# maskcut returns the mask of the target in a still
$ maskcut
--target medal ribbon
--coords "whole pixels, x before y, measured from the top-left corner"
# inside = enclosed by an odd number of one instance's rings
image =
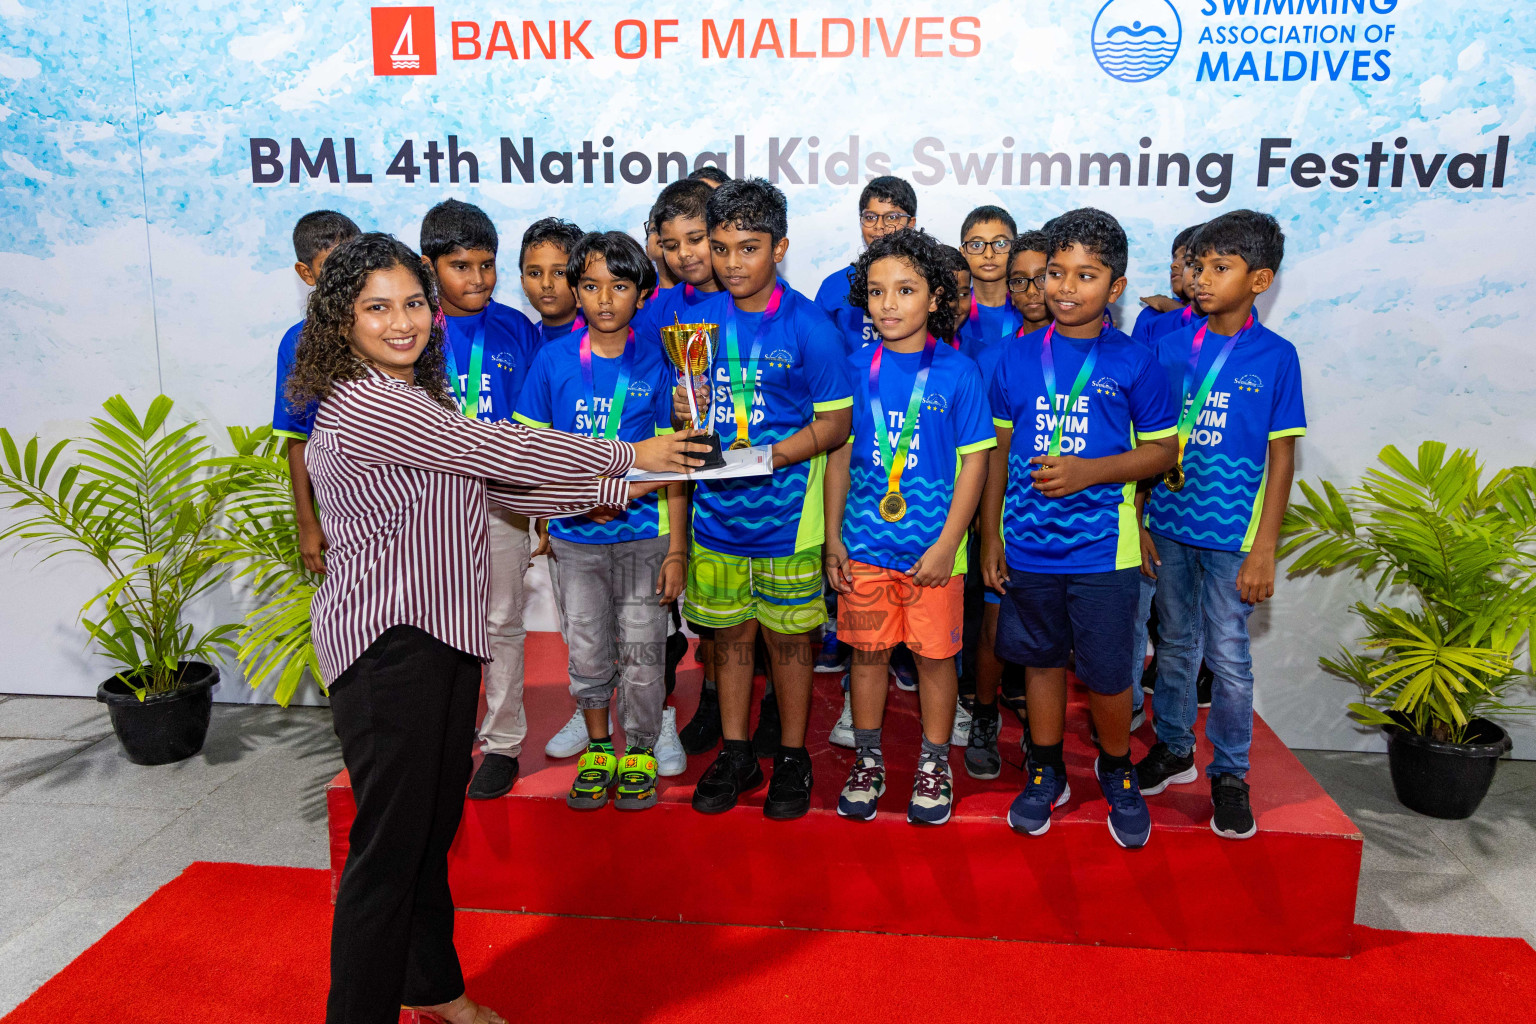
[[[461,414],[471,418],[478,418],[479,395],[481,387],[486,320],[483,314],[472,335],[468,378],[461,384],[451,339],[447,335],[447,329],[445,324],[444,348],[451,391]]]
[[[725,328],[730,386],[735,415],[737,440],[749,440],[750,411],[755,401],[757,369],[768,321],[778,312],[784,292],[784,284],[778,281],[770,297],[761,323],[754,339],[749,360],[744,364],[740,355],[737,325],[737,312],[734,300],[726,304]]]
[[[613,441],[620,426],[631,380],[635,356],[635,331],[629,328],[614,390],[601,437]],[[589,331],[584,330],[579,341],[579,358],[589,414],[592,421],[592,437],[598,437],[592,348]]]
[[[1069,394],[1065,407],[1058,410],[1056,378],[1052,346],[1055,327],[1054,321],[1048,328],[1042,344],[1041,363],[1051,413],[1057,418],[1051,436],[1047,454],[1053,456],[1059,455],[1065,420],[1074,408],[1091,375],[1097,359],[1099,342],[1096,338],[1080,369]]]
[[[1006,338],[1016,330],[1013,324],[1015,318],[1022,322],[1022,317],[1013,306],[1010,297],[1003,308],[1007,311],[1003,330],[999,337]],[[980,308],[973,285],[971,290],[969,312],[967,319],[966,327],[975,330],[979,329],[980,313]]]
[[[1177,426],[1178,446],[1178,466],[1182,465],[1184,449],[1216,378],[1236,344],[1246,333],[1255,321],[1251,311],[1241,329],[1228,339],[1216,357],[1196,392],[1189,407],[1181,410]],[[1181,397],[1187,401],[1191,398],[1190,386],[1194,377],[1208,327],[1208,321],[1198,328],[1194,337],[1181,391]]]
[[[871,362],[869,378],[870,403],[876,426],[877,448],[881,462],[881,467],[888,475],[887,493],[899,492],[900,479],[906,464],[907,456],[919,416],[919,407],[924,397],[926,384],[931,368],[937,340],[932,334],[928,334],[923,349],[894,455],[891,451],[886,420],[879,385],[884,344],[878,346]]]

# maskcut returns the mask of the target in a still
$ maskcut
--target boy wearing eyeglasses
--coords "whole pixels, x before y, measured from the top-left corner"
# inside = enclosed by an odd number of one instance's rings
[[[976,361],[987,348],[1015,334],[1022,323],[1019,313],[1010,302],[1007,282],[1009,258],[1017,233],[1015,221],[1007,211],[997,206],[985,205],[973,209],[963,221],[960,248],[971,268],[971,293],[967,311],[956,334],[961,352]]]
[[[873,179],[864,187],[859,200],[859,225],[863,246],[867,248],[876,238],[916,225],[917,200],[912,184],[897,176],[881,176]],[[827,276],[816,293],[815,303],[832,318],[845,340],[845,346],[850,354],[881,339],[866,311],[849,303],[849,294],[855,268],[851,263]]]

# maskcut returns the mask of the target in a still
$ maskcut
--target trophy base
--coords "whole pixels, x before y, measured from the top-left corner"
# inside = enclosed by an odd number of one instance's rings
[[[691,439],[693,443],[707,443],[711,449],[705,453],[692,453],[690,457],[695,458],[701,458],[703,462],[702,466],[695,468],[706,469],[717,468],[725,464],[719,433],[711,432],[707,434],[697,436]]]

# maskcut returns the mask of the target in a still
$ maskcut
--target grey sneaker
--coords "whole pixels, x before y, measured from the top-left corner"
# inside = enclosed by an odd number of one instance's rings
[[[968,744],[971,732],[972,712],[966,705],[965,700],[957,698],[956,708],[952,726],[951,745],[963,747]]]
[[[972,718],[969,741],[964,754],[965,770],[970,777],[983,780],[997,779],[1000,775],[1002,762],[998,748],[998,739],[1000,727],[1000,717],[995,706],[990,711],[978,706]]]

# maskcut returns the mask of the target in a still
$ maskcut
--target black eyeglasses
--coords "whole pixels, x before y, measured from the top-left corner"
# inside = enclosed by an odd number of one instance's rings
[[[1037,290],[1043,291],[1046,275],[1042,274],[1032,277],[1013,277],[1008,280],[1007,285],[1009,291],[1015,293],[1025,292],[1031,285]]]
[[[872,227],[882,222],[889,227],[900,229],[914,218],[910,215],[898,212],[889,212],[882,215],[871,211],[866,211],[861,214],[861,220],[864,225]]]
[[[981,239],[973,239],[963,242],[962,249],[971,254],[981,254],[990,246],[995,253],[1000,254],[1009,252],[1013,244],[1013,239],[997,239],[989,242]]]

